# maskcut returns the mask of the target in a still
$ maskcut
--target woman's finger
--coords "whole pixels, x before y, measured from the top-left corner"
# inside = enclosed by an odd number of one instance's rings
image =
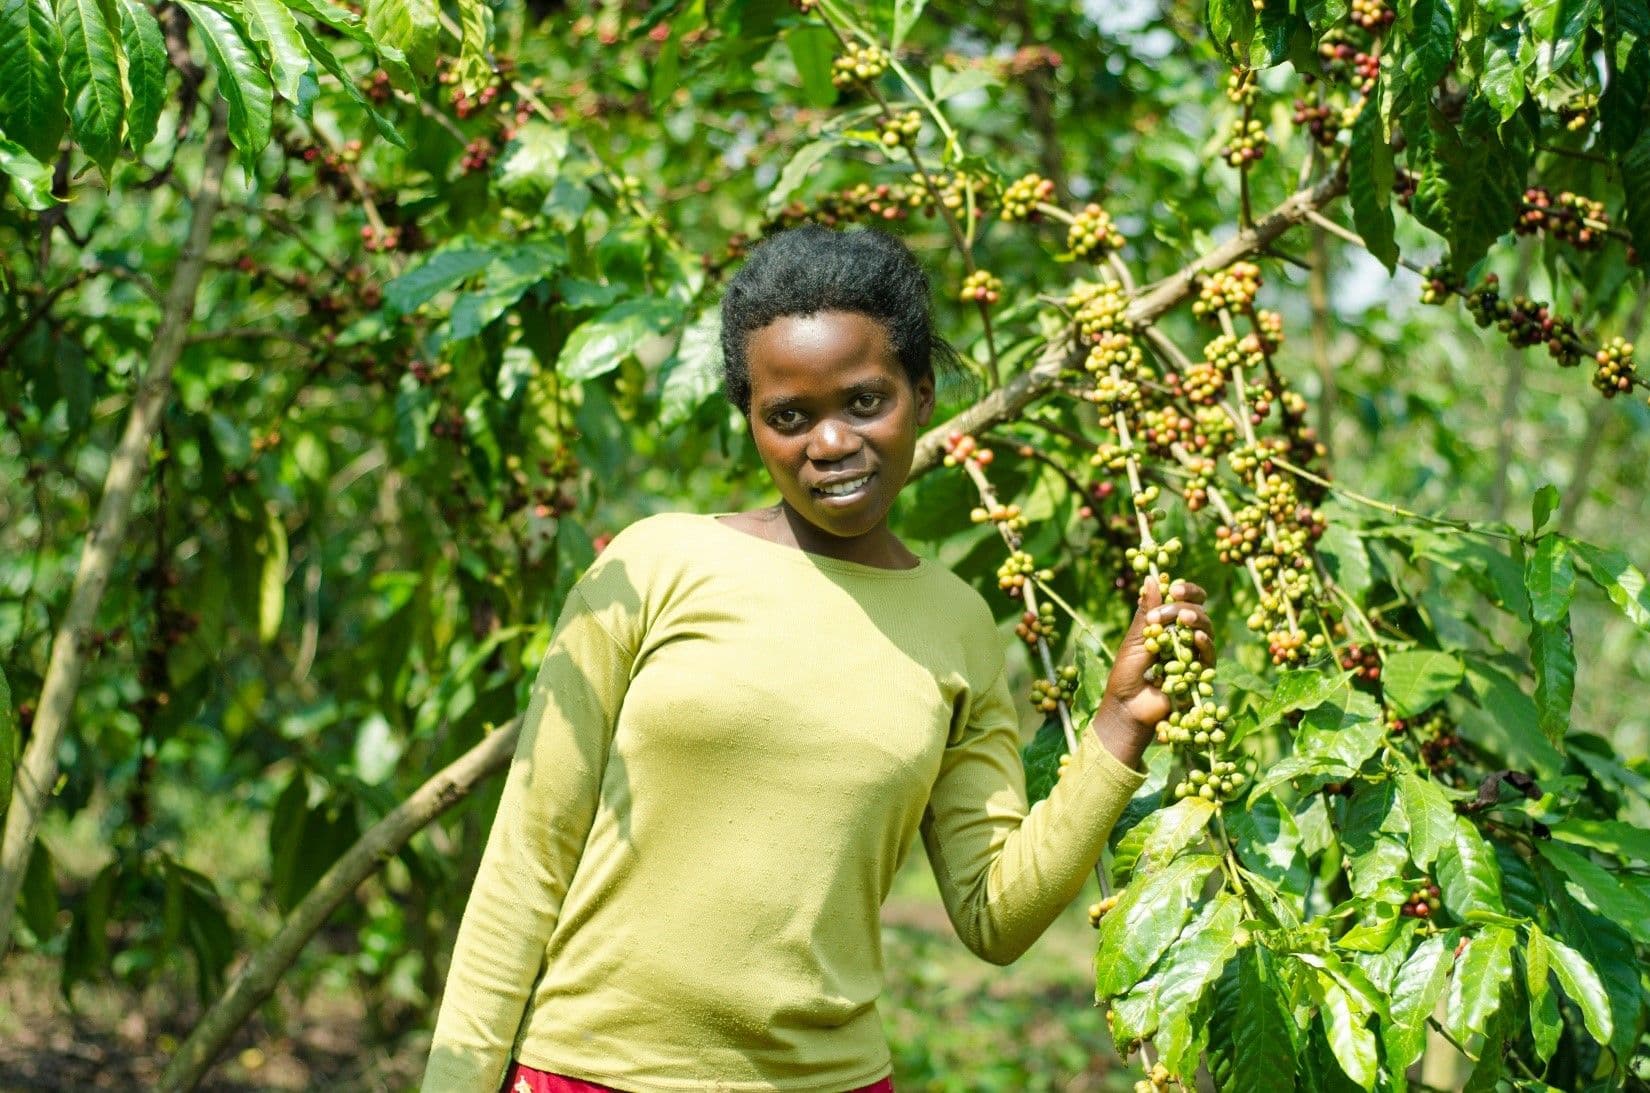
[[[1207,593],[1202,587],[1192,582],[1184,580],[1175,580],[1170,587],[1170,598],[1177,601],[1201,604],[1207,600]]]

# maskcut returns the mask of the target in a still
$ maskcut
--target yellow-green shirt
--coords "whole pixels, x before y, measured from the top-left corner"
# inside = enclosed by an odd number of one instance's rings
[[[896,571],[833,560],[752,537],[709,516],[677,514],[642,519],[615,538],[570,595],[533,686],[521,737],[456,943],[423,1090],[497,1091],[512,1055],[528,1066],[639,1093],[778,1090],[841,1093],[890,1074],[890,1057],[876,1005],[883,983],[879,911],[902,860],[919,832],[952,923],[969,949],[995,964],[1014,961],[1077,894],[1140,779],[1085,729],[1073,765],[1046,800],[1028,810],[1016,715],[1005,675],[1003,643],[981,596],[934,562]]]

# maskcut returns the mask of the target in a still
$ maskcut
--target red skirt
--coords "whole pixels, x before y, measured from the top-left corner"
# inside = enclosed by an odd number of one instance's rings
[[[507,1074],[500,1093],[623,1093],[610,1087],[548,1073],[525,1066],[519,1063],[513,1063]],[[894,1093],[894,1085],[889,1077],[846,1093]]]

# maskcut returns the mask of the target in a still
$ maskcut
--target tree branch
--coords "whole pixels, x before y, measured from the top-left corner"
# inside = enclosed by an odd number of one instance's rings
[[[168,1064],[157,1087],[166,1093],[194,1089],[238,1028],[267,997],[317,931],[350,893],[396,855],[415,834],[469,795],[488,778],[509,765],[522,724],[519,717],[496,730],[428,780],[398,806],[366,831],[327,871],[287,917],[275,935],[251,956],[222,996],[207,1010]]]
[[[9,946],[13,914],[42,813],[58,771],[57,749],[72,714],[75,696],[86,659],[85,636],[94,622],[118,552],[123,543],[135,493],[145,473],[149,449],[170,392],[170,379],[196,306],[208,242],[221,200],[221,184],[230,153],[220,106],[208,135],[201,181],[195,193],[186,239],[179,257],[148,368],[138,388],[118,446],[111,457],[98,510],[85,538],[67,611],[55,635],[32,734],[16,772],[15,791],[0,844],[0,956]]]
[[[1126,316],[1138,325],[1147,325],[1189,297],[1203,274],[1221,269],[1270,245],[1286,231],[1345,192],[1346,174],[1343,166],[1313,186],[1291,195],[1257,222],[1168,277],[1139,291],[1127,309]],[[951,432],[977,433],[1018,416],[1028,405],[1053,388],[1079,347],[1069,340],[1048,343],[1031,370],[1018,375],[980,401],[919,437],[910,475],[913,479],[939,466],[943,458],[945,437]]]

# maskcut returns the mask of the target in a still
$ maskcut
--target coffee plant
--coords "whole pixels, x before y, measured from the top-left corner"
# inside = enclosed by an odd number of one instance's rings
[[[427,1021],[530,676],[565,592],[615,529],[655,508],[729,509],[767,497],[746,438],[717,395],[719,283],[764,232],[807,222],[901,232],[930,265],[941,318],[969,373],[941,389],[945,420],[922,438],[899,530],[981,589],[1024,650],[1028,790],[1045,795],[1098,703],[1111,653],[1148,581],[1172,600],[1184,578],[1209,588],[1224,655],[1207,669],[1176,625],[1145,634],[1174,711],[1158,727],[1148,781],[1112,835],[1093,907],[1096,1003],[1141,1089],[1192,1087],[1203,1073],[1220,1089],[1606,1089],[1650,1083],[1645,974],[1650,935],[1650,763],[1642,756],[1650,599],[1629,530],[1645,524],[1645,268],[1650,259],[1650,5],[1643,0],[1468,4],[1437,0],[1228,0],[1106,14],[1095,5],[743,0],[579,5],[408,0],[0,0],[0,406],[0,651],[0,942],[58,956],[63,983],[193,976],[201,1016],[172,1054],[163,1087],[191,1088],[276,987],[344,960],[388,1037]],[[1566,491],[1544,484],[1554,460],[1520,452],[1521,393],[1586,418]],[[265,844],[260,877],[234,887],[216,875],[199,828],[239,825]],[[90,879],[71,877],[50,851],[71,816],[95,825],[105,852]],[[328,921],[355,939],[346,957],[310,944]],[[1504,519],[1515,491],[1532,497],[1527,527]],[[1612,511],[1587,525],[1579,512],[1596,493]],[[1473,518],[1443,514],[1487,494]]]

